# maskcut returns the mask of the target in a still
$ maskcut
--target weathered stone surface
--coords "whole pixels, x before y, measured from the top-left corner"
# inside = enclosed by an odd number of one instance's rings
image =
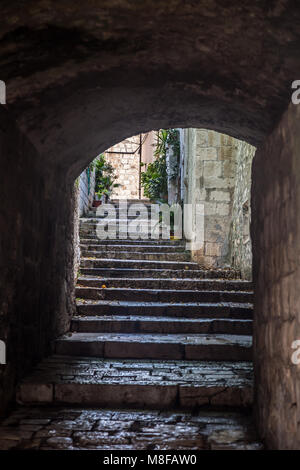
[[[251,247],[249,230],[250,218],[251,163],[256,148],[247,143],[210,130],[192,129],[181,129],[181,141],[182,151],[185,156],[185,185],[184,202],[195,204],[202,204],[204,213],[203,246],[199,248],[191,244],[192,259],[197,261],[204,267],[213,267],[230,265],[242,271],[243,278],[251,279]],[[194,225],[196,220],[194,208]]]
[[[22,388],[18,390],[17,397],[17,401],[21,403],[26,402],[40,402],[47,403],[53,401],[53,386],[51,383],[41,384],[42,383],[33,385],[24,384]]]
[[[4,413],[9,404],[14,400],[16,382],[29,370],[34,362],[51,351],[51,342],[55,336],[64,332],[69,328],[70,318],[75,309],[74,298],[73,243],[73,184],[65,185],[65,175],[45,166],[36,150],[26,137],[21,134],[5,108],[1,104],[0,111],[0,197],[1,201],[0,214],[0,340],[6,342],[6,365],[0,365],[0,416]],[[61,263],[56,263],[59,258]]]
[[[300,226],[299,222],[300,204],[300,162],[299,158],[300,146],[300,107],[291,104],[278,126],[262,148],[258,150],[253,163],[253,185],[252,189],[253,211],[252,233],[254,262],[255,304],[255,327],[254,358],[256,369],[256,412],[261,434],[269,447],[277,449],[300,449],[299,401],[300,395],[299,365],[292,363],[292,354],[298,350],[292,348],[292,343],[300,338],[299,308],[300,304],[299,276],[300,256],[299,246]]]
[[[168,334],[164,335],[156,334],[126,334],[121,332],[116,334],[112,333],[72,333],[56,340],[56,354],[62,354],[79,356],[81,355],[112,358],[129,358],[170,359],[215,360],[243,361],[251,360],[252,356],[252,338],[248,336],[213,334],[208,335],[194,334],[183,335],[181,334]]]
[[[188,279],[182,278],[178,279],[174,278],[173,279],[145,278],[127,278],[91,276],[81,276],[78,280],[77,285],[87,287],[98,287],[104,285],[109,288],[114,287],[114,288],[118,287],[158,289],[174,289],[178,290],[182,289],[191,290],[189,289],[201,290],[242,291],[252,291],[253,287],[251,282],[240,280],[234,280],[218,279],[214,280],[208,279]],[[223,277],[221,273],[219,277]]]
[[[36,359],[48,350],[51,336],[67,328],[69,307],[65,289],[70,278],[71,210],[70,184],[95,154],[137,131],[174,126],[199,126],[220,130],[254,143],[261,142],[279,119],[290,100],[290,82],[299,75],[299,8],[295,3],[278,1],[257,3],[215,2],[186,2],[178,9],[178,1],[160,2],[108,1],[83,3],[63,0],[56,5],[48,1],[30,1],[22,4],[3,0],[1,7],[1,78],[7,82],[9,108],[38,152],[32,162],[33,149],[26,150],[25,138],[11,134],[6,115],[1,131],[11,139],[11,148],[1,144],[1,185],[1,263],[1,288],[7,291],[1,294],[1,331],[9,345],[9,367],[1,368],[1,410],[12,399],[15,381]],[[271,403],[267,413],[261,412],[262,428],[267,429],[274,445],[295,446],[296,412],[296,374],[287,358],[290,354],[288,343],[298,330],[294,329],[298,310],[297,235],[298,198],[294,196],[299,170],[296,159],[291,162],[292,149],[297,148],[298,127],[285,118],[276,142],[267,144],[269,159],[258,158],[255,168],[258,215],[253,210],[254,225],[257,229],[255,265],[258,289],[257,314],[272,324],[257,332],[260,368],[257,372],[260,402]],[[290,308],[283,308],[277,300],[283,298]],[[277,424],[288,421],[287,431]],[[278,408],[286,421],[276,415]],[[290,325],[282,323],[291,317]],[[271,364],[277,371],[271,373]]]
[[[109,315],[100,317],[73,317],[71,326],[71,330],[75,332],[89,332],[116,333],[121,331],[124,333],[150,333],[171,334],[204,333],[241,334],[252,335],[252,320],[236,319],[202,319],[196,318],[194,319],[181,317],[166,317],[126,316]]]
[[[186,270],[182,269],[140,268],[115,268],[112,270],[105,268],[87,268],[81,267],[80,272],[84,275],[117,277],[123,276],[126,278],[136,278],[138,274],[141,278],[145,277],[158,278],[200,279],[240,279],[240,274],[238,271],[230,269],[221,269],[217,270],[201,269]]]
[[[116,259],[82,258],[81,262],[81,266],[84,268],[117,267],[130,268],[130,269],[134,268],[163,269],[175,269],[195,270],[199,267],[197,263],[188,261],[184,262],[180,261],[164,261],[146,260]]]
[[[101,316],[110,315],[131,315],[154,316],[165,316],[191,318],[229,318],[252,319],[252,304],[224,302],[216,303],[188,302],[162,302],[120,301],[115,300],[105,301],[98,301],[78,299],[77,304],[77,311],[79,315],[88,316],[97,315]]]
[[[7,439],[0,429],[0,450],[7,450],[33,449],[48,450],[102,449],[111,450],[150,450],[217,449],[222,448],[235,450],[242,449],[256,450],[262,448],[253,430],[253,425],[251,419],[241,414],[223,411],[200,412],[194,413],[173,411],[165,412],[142,410],[108,410],[72,408],[28,408],[24,407],[14,412],[11,417],[15,419],[16,424],[6,428],[6,433],[12,432],[15,438]],[[25,422],[33,419],[37,416],[48,419],[41,430],[37,432],[31,437],[18,434],[18,425],[21,420]],[[82,423],[89,423],[90,430],[80,429]]]
[[[245,362],[210,362],[146,360],[115,360],[61,356],[53,356],[40,364],[32,375],[28,377],[20,386],[18,395],[23,403],[36,403],[44,400],[36,392],[39,388],[43,389],[44,384],[50,384],[53,389],[52,400],[58,402],[120,407],[127,406],[161,408],[165,407],[170,408],[177,406],[185,408],[194,408],[200,405],[247,407],[252,404],[252,364]],[[44,395],[46,404],[49,399]],[[41,425],[40,419],[36,424]]]
[[[90,250],[88,251],[82,250],[82,256],[85,257],[97,258],[106,259],[104,258],[113,259],[113,258],[120,259],[140,260],[169,261],[190,261],[190,253],[164,253],[138,252],[116,251],[117,252],[109,251],[111,252],[103,251],[94,251]]]
[[[220,291],[212,290],[208,291],[204,290],[185,290],[153,289],[116,288],[116,287],[109,288],[108,286],[102,287],[99,283],[97,287],[76,287],[76,296],[81,299],[102,300],[138,301],[153,302],[180,302],[185,303],[200,302],[217,303],[221,302],[244,303],[250,304],[253,300],[253,296],[251,292],[227,291]]]
[[[244,142],[239,141],[237,145],[237,159],[235,181],[236,181],[232,207],[232,217],[230,233],[230,258],[232,266],[241,271],[243,279],[252,279],[252,248],[250,234],[251,212],[251,172],[252,162],[255,152],[255,148]]]
[[[178,9],[178,2],[174,0],[168,2],[151,0],[147,5],[138,2],[118,0],[113,5],[107,0],[98,4],[89,0],[85,7],[70,0],[63,0],[58,7],[52,3],[32,2],[22,7],[7,2],[3,3],[3,19],[0,32],[3,43],[2,62],[2,79],[8,83],[8,101],[12,110],[30,139],[41,154],[51,153],[51,158],[65,168],[72,164],[74,175],[87,165],[91,157],[141,130],[174,127],[204,127],[218,130],[255,143],[259,142],[272,127],[287,104],[290,94],[290,82],[299,72],[299,59],[297,54],[299,10],[296,6],[282,3],[237,5],[234,1],[227,3],[183,3]],[[18,60],[18,74],[14,67]]]

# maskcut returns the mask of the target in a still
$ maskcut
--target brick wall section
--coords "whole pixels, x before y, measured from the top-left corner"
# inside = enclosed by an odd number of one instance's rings
[[[16,383],[40,357],[51,351],[51,340],[69,327],[69,319],[74,307],[72,296],[74,283],[73,266],[73,219],[74,211],[73,184],[68,185],[61,173],[49,166],[43,166],[44,160],[22,134],[17,129],[4,108],[0,107],[0,272],[0,339],[5,341],[7,346],[7,365],[0,365],[0,414],[2,415],[13,400]]]
[[[300,106],[291,105],[278,126],[267,140],[264,146],[258,150],[253,163],[252,216],[252,224],[251,228],[253,244],[254,277],[255,291],[254,357],[256,376],[256,413],[261,435],[266,441],[269,447],[283,449],[300,449],[300,367],[293,364],[291,360],[292,351],[291,346],[293,341],[300,338],[300,291],[299,287],[300,269]]]

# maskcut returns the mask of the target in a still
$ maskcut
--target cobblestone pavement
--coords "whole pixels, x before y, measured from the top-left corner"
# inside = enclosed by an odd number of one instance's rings
[[[0,450],[36,449],[43,450],[81,450],[85,449],[98,450],[199,450],[204,449],[217,450],[222,449],[245,450],[258,450],[262,448],[261,444],[257,441],[250,418],[240,413],[205,411],[197,413],[149,411],[139,410],[109,410],[42,407],[28,408],[24,407],[17,409],[7,418],[3,421],[0,427]]]
[[[252,403],[252,364],[248,362],[184,361],[150,360],[113,360],[94,358],[59,356],[52,356],[41,362],[30,375],[25,378],[18,388],[18,400],[20,404],[36,403],[43,404],[53,403],[58,404],[85,405],[103,407],[119,407],[123,406],[146,409],[171,409],[180,407],[184,409],[193,409],[202,405],[244,407],[249,407]]]

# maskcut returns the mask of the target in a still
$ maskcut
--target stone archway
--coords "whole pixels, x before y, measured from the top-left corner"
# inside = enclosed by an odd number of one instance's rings
[[[52,1],[43,2],[29,1],[24,8],[3,1],[0,34],[1,79],[7,84],[7,110],[1,109],[1,228],[1,324],[11,366],[1,369],[2,398],[3,408],[12,400],[16,378],[39,357],[49,351],[52,337],[65,329],[72,309],[69,301],[72,285],[70,273],[72,262],[72,182],[93,156],[127,136],[161,127],[200,127],[214,129],[245,140],[260,147],[255,162],[253,227],[255,276],[260,297],[256,299],[256,320],[258,326],[263,315],[265,325],[256,344],[258,357],[268,358],[264,371],[257,369],[257,392],[260,426],[270,445],[296,448],[298,444],[296,373],[289,360],[289,344],[298,329],[297,293],[293,290],[298,269],[289,258],[298,259],[298,225],[295,221],[298,207],[299,182],[297,156],[299,123],[299,109],[292,105],[276,128],[290,101],[291,82],[300,76],[299,37],[300,8],[292,1],[274,1],[267,4],[229,1],[195,2],[162,1],[138,2],[102,2],[100,7],[91,0],[83,8],[80,2],[65,0],[58,5]],[[272,241],[271,232],[288,226],[281,241],[287,246],[285,276],[277,275],[282,264],[281,251],[274,248],[271,262],[263,248],[264,240]],[[289,295],[276,312],[276,322],[266,317],[287,291]],[[271,356],[275,350],[280,359],[273,377]],[[267,175],[270,167],[272,171],[268,185],[259,175]],[[287,323],[280,318],[292,320],[287,334]],[[281,341],[273,335],[275,324]],[[280,416],[272,411],[277,407],[281,408]],[[267,213],[274,214],[273,218],[263,218]],[[261,224],[264,224],[263,235],[259,236]]]

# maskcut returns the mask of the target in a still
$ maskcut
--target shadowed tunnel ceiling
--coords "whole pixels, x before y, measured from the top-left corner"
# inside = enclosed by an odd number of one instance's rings
[[[80,172],[92,157],[127,136],[159,127],[192,126],[211,128],[245,140],[255,145],[259,144],[277,122],[290,101],[292,80],[300,79],[300,2],[290,0],[246,1],[215,0],[195,1],[167,0],[103,0],[17,1],[13,2],[4,0],[1,4],[0,35],[0,78],[7,83],[7,108],[16,118],[20,126],[44,158],[66,169],[72,177]]]

